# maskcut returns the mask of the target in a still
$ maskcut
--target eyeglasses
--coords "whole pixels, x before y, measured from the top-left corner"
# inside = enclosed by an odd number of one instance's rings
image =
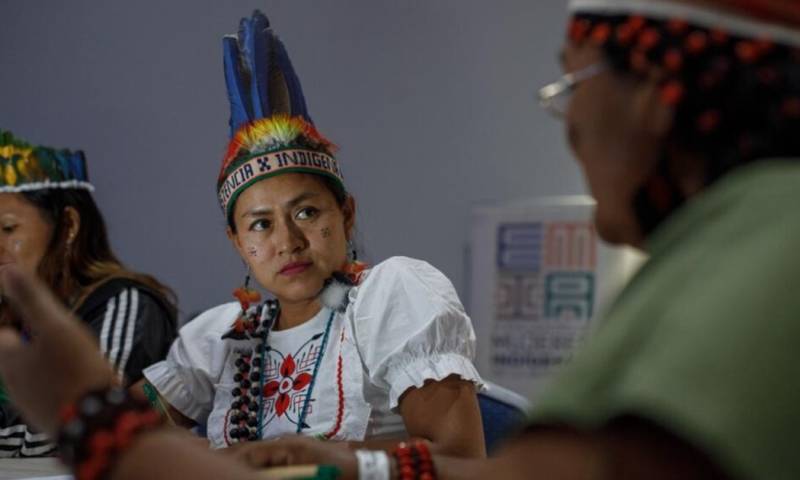
[[[541,88],[538,93],[539,105],[552,115],[558,118],[563,118],[566,113],[571,95],[574,91],[578,84],[598,75],[608,68],[606,62],[597,62],[576,71],[565,74],[558,80]]]

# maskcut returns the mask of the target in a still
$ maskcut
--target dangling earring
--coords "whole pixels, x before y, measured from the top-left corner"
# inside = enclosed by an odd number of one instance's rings
[[[355,247],[354,243],[352,240],[348,240],[347,245],[348,252],[347,253],[348,262],[350,263],[354,263],[358,261],[357,250]]]
[[[342,271],[348,278],[352,285],[359,285],[361,278],[361,274],[367,267],[367,265],[358,261],[357,250],[352,240],[348,240],[347,245],[348,250],[347,255],[348,260]]]
[[[242,312],[246,312],[249,308],[251,303],[258,303],[261,299],[259,292],[249,287],[251,276],[251,270],[248,264],[244,285],[234,290],[233,295],[239,302],[242,308]]]
[[[249,290],[249,285],[251,277],[251,270],[249,266],[249,264],[247,267],[245,280],[243,285],[245,290]]]
[[[72,305],[73,301],[76,299],[77,293],[72,291],[72,281],[70,272],[71,270],[72,244],[75,236],[70,235],[67,239],[62,266],[62,270],[61,272],[62,278],[60,283],[63,290],[63,301],[67,302],[68,305]]]

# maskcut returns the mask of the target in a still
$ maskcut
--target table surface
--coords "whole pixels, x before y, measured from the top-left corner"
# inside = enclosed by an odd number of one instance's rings
[[[29,478],[43,477],[63,475],[68,475],[69,472],[56,458],[50,457],[48,458],[18,458],[0,459],[0,480],[24,479]]]

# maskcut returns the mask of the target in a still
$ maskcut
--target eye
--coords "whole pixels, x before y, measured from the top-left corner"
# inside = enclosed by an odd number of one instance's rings
[[[2,225],[2,231],[7,234],[11,234],[12,233],[17,229],[17,225],[15,224],[4,224],[6,225]]]
[[[318,208],[310,207],[305,207],[300,209],[295,216],[296,219],[301,220],[306,220],[311,219],[317,216],[319,212]]]
[[[250,224],[249,230],[258,232],[262,231],[266,231],[271,225],[270,221],[265,219],[260,219],[255,221]]]

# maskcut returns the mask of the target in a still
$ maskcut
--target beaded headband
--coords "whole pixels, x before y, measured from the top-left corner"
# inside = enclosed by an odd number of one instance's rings
[[[317,132],[314,126],[299,116],[295,117],[279,114],[268,118],[260,119],[250,123],[239,129],[230,143],[228,153],[225,158],[218,188],[219,201],[224,211],[229,215],[236,200],[243,191],[256,182],[283,173],[310,173],[323,175],[333,179],[343,186],[343,178],[337,162],[333,155],[336,147]]]
[[[617,71],[640,77],[658,78],[662,103],[672,107],[675,115],[670,140],[681,146],[703,154],[705,182],[711,183],[735,167],[757,159],[793,156],[800,146],[794,139],[800,122],[800,88],[796,80],[800,73],[800,3],[795,0],[710,0],[688,4],[674,0],[572,0],[570,4],[571,20],[568,31],[569,42],[577,45],[590,44],[603,50],[603,62]],[[668,166],[669,157],[664,155],[633,202],[643,232],[649,233],[686,199],[676,187]]]
[[[241,20],[238,34],[226,36],[223,40],[225,76],[230,106],[230,130],[231,138],[221,169],[217,185],[218,198],[226,217],[230,218],[235,203],[241,193],[256,182],[283,173],[309,173],[322,175],[332,179],[337,187],[345,191],[342,173],[334,156],[336,147],[317,131],[308,112],[300,83],[282,41],[271,31],[268,19],[258,10],[252,16]]]
[[[85,155],[80,151],[58,150],[46,147],[33,146],[13,136],[11,132],[0,130],[0,193],[14,193],[37,190],[59,188],[83,189],[93,192],[94,188],[88,181]]]
[[[680,19],[697,26],[713,29],[724,29],[732,35],[753,38],[769,38],[778,43],[800,47],[800,26],[793,28],[786,23],[786,12],[791,11],[793,18],[800,19],[800,3],[732,0],[713,2],[719,4],[719,8],[713,7],[667,0],[570,0],[569,12],[573,14],[590,13],[606,15],[623,14],[634,14],[658,20]],[[781,3],[780,7],[770,5]],[[744,12],[752,12],[751,16]]]
[[[661,89],[661,101],[675,107],[683,101],[688,88],[699,88],[704,91],[711,90],[738,64],[757,68],[758,81],[773,89],[779,74],[769,63],[769,59],[791,52],[795,62],[800,61],[799,49],[765,36],[766,26],[759,36],[743,36],[740,32],[746,30],[741,23],[715,11],[673,2],[640,0],[572,0],[570,7],[572,17],[568,31],[569,40],[576,43],[589,42],[599,47],[610,46],[627,54],[626,63],[633,73],[645,74],[654,67],[665,73]],[[699,130],[711,132],[716,129],[720,119],[718,110],[709,110],[696,119]],[[794,93],[787,91],[779,109],[787,117],[797,117],[800,101]],[[696,84],[686,85],[681,74],[688,62],[694,62],[691,81]],[[800,38],[800,31],[785,30]],[[739,0],[719,0],[731,3]]]

